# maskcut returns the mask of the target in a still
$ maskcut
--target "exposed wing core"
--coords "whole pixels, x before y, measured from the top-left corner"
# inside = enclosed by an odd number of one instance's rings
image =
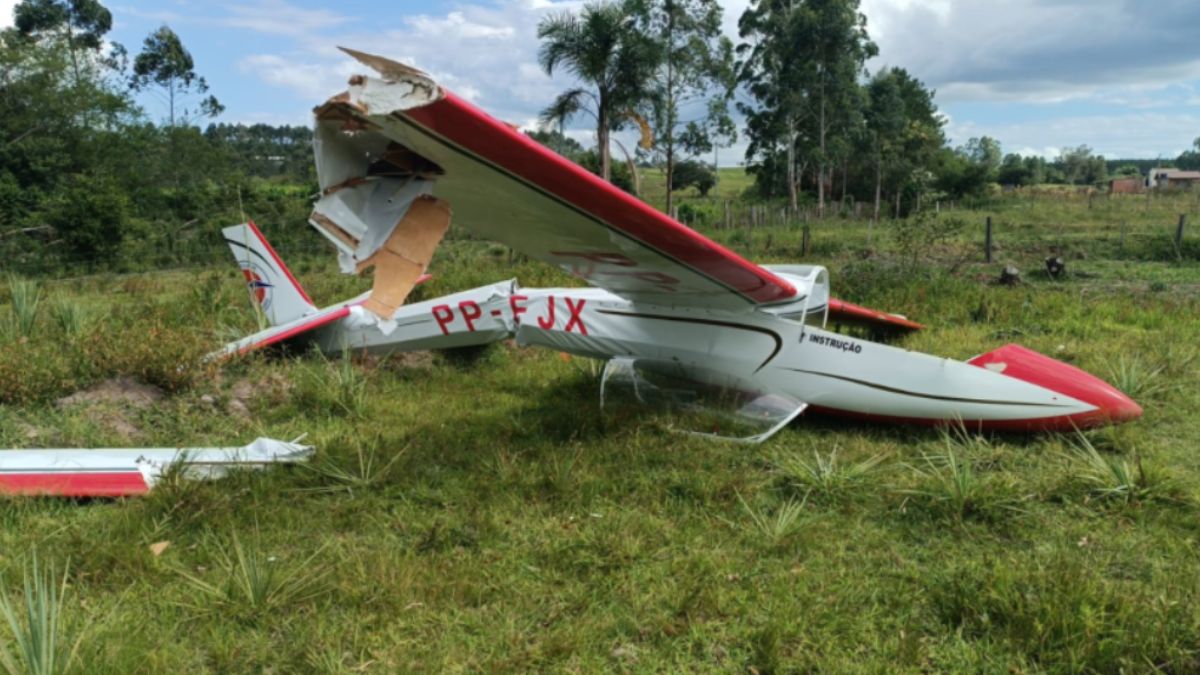
[[[356,77],[349,94],[334,99],[317,110],[319,130],[325,130],[327,143],[318,145],[318,166],[332,167],[322,178],[322,189],[357,189],[369,175],[373,156],[355,170],[346,164],[360,148],[371,148],[381,157],[399,145],[438,169],[434,194],[450,203],[456,223],[630,300],[702,308],[739,309],[791,300],[797,291],[790,282],[744,259],[548,149],[522,133],[417,75],[380,67],[380,58],[351,53],[384,75],[384,80]],[[327,133],[333,126],[346,132],[342,138]]]

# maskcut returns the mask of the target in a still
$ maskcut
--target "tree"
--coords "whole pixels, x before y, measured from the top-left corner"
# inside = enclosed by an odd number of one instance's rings
[[[112,29],[112,14],[97,0],[24,0],[14,8],[14,26],[20,34],[34,39],[57,38],[65,40],[70,56],[75,82],[79,83],[82,77],[79,51],[97,52],[102,48],[104,36]]]
[[[866,146],[866,152],[871,158],[874,170],[874,219],[878,220],[880,216],[883,179],[885,166],[891,162],[903,145],[903,135],[907,125],[907,115],[898,80],[898,71],[893,69],[879,72],[867,85],[865,94],[864,119],[864,132],[860,137]]]
[[[110,180],[99,181],[81,176],[71,180],[52,202],[46,219],[48,224],[61,236],[72,258],[78,261],[108,261],[115,258],[125,237],[128,214],[128,201],[122,189]]]
[[[1041,165],[1045,162],[1038,157],[1023,157],[1017,154],[1008,154],[1004,158],[997,173],[997,181],[1003,185],[1020,187],[1034,185],[1044,181],[1044,169]]]
[[[859,78],[865,75],[864,65],[867,59],[876,55],[879,51],[866,32],[866,16],[859,12],[859,0],[809,0],[802,5],[800,38],[807,55],[805,77],[809,86],[807,100],[810,105],[809,121],[815,126],[818,200],[818,215],[823,215],[825,207],[825,191],[828,169],[835,154],[831,153],[831,134],[838,134],[840,138],[847,138],[858,110]]]
[[[676,166],[676,171],[672,173],[671,177],[674,182],[670,187],[674,190],[682,190],[691,187],[695,187],[702,198],[706,197],[708,193],[716,184],[716,176],[714,171],[707,165],[702,162],[690,159],[681,161]]]
[[[580,143],[556,130],[551,131],[543,130],[535,130],[527,133],[531,138],[554,151],[560,155],[569,159],[576,160],[586,151]]]
[[[1135,165],[1131,164],[1124,164],[1117,168],[1114,173],[1114,176],[1119,177],[1140,177],[1142,174],[1141,170]]]
[[[142,52],[135,58],[131,85],[133,89],[141,91],[154,87],[161,89],[168,107],[169,127],[175,127],[177,119],[177,106],[188,95],[194,92],[203,96],[209,89],[206,80],[195,73],[193,59],[176,33],[165,24],[145,39]],[[210,95],[199,102],[197,111],[204,117],[215,117],[225,110],[215,97]],[[188,120],[189,112],[185,107],[182,111],[185,124]]]
[[[1196,138],[1192,148],[1182,153],[1177,161],[1178,168],[1185,170],[1200,170],[1200,138]]]
[[[1068,183],[1077,185],[1082,184],[1097,184],[1107,181],[1107,164],[1102,156],[1095,156],[1091,148],[1085,144],[1074,148],[1063,148],[1060,152],[1058,163]]]
[[[796,207],[798,162],[801,157],[815,166],[819,213],[823,213],[827,173],[839,141],[848,141],[855,133],[854,125],[860,94],[858,80],[864,73],[864,62],[878,52],[866,31],[866,18],[858,10],[860,0],[754,0],[739,20],[739,33],[744,42],[737,48],[743,59],[740,65],[740,79],[756,104],[738,106],[747,115],[747,131],[751,141],[746,155],[750,162],[781,150],[787,154],[789,203]]]
[[[966,145],[959,150],[967,159],[981,168],[987,180],[993,180],[1003,161],[1003,156],[1000,143],[991,137],[985,136],[969,139]]]
[[[732,142],[737,134],[726,104],[735,81],[732,43],[721,35],[722,9],[716,0],[631,0],[630,8],[638,20],[638,30],[649,35],[661,36],[662,61],[657,70],[652,100],[652,114],[656,145],[664,153],[667,184],[666,209],[669,214],[673,209],[673,177],[677,161],[677,148],[690,155],[709,152],[718,139]],[[681,111],[700,107],[694,119],[683,120]]]
[[[544,122],[561,124],[581,112],[588,112],[595,120],[600,176],[611,181],[611,133],[635,117],[631,113],[649,98],[653,73],[660,60],[659,50],[652,39],[637,31],[634,18],[624,3],[585,5],[579,15],[566,12],[549,15],[538,26],[538,36],[541,41],[539,62],[547,74],[552,75],[561,66],[592,89],[574,88],[560,94],[541,115]]]
[[[891,185],[896,205],[895,214],[899,217],[901,210],[901,200],[906,191],[914,192],[918,207],[925,189],[932,178],[932,169],[937,161],[939,151],[946,142],[942,129],[944,122],[934,101],[934,93],[925,87],[923,83],[901,68],[891,68],[885,75],[892,81],[902,103],[903,123],[898,136],[892,139],[885,167],[884,180]]]

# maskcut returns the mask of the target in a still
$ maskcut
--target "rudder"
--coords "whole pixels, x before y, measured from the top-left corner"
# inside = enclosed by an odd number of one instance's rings
[[[250,221],[244,224],[223,228],[222,233],[241,269],[251,298],[261,309],[272,326],[276,326],[294,321],[316,311],[314,304],[291,272],[254,223]]]

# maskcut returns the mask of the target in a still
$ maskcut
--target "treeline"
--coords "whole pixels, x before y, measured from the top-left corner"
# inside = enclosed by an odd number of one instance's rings
[[[983,195],[999,187],[1042,184],[1103,185],[1111,176],[1144,173],[1147,163],[1109,162],[1086,146],[1063,148],[1055,159],[1003,153],[999,142],[985,135],[953,148],[947,141],[933,91],[901,66],[869,72],[866,63],[881,54],[869,34],[859,0],[753,0],[738,20],[738,44],[721,36],[722,9],[716,0],[619,0],[585,5],[580,11],[551,15],[539,27],[541,65],[549,75],[566,69],[585,85],[563,92],[542,114],[550,130],[576,116],[595,124],[598,173],[623,185],[631,181],[611,159],[613,131],[638,129],[643,139],[634,153],[615,143],[626,163],[654,161],[663,167],[668,177],[667,209],[672,207],[675,169],[738,139],[730,113],[735,108],[745,118],[746,166],[755,179],[753,197],[785,200],[795,211],[803,202],[822,215],[831,201],[871,201],[876,216],[889,211],[898,216],[920,207],[923,201]],[[1200,138],[1195,149],[1177,160],[1181,169],[1200,165]]]
[[[951,148],[931,89],[900,66],[868,72],[866,62],[879,54],[857,0],[754,0],[739,18],[737,41],[723,35],[723,9],[717,0],[610,0],[548,15],[539,26],[539,63],[547,74],[567,72],[579,83],[547,103],[536,138],[631,192],[640,192],[638,167],[661,166],[667,177],[666,209],[672,211],[676,191],[694,187],[703,194],[716,182],[707,157],[743,138],[747,143],[746,165],[755,182],[746,199],[774,201],[823,213],[832,202],[872,202],[874,214],[904,215],[933,200],[985,194],[999,185],[1101,184],[1111,176],[1146,172],[1146,162],[1108,162],[1085,146],[1065,149],[1053,160],[1003,153],[999,142],[985,136]],[[302,222],[316,185],[308,127],[212,124],[223,108],[177,34],[165,25],[148,34],[135,54],[107,39],[114,18],[100,0],[23,0],[15,6],[13,27],[0,33],[0,257],[7,269],[144,267],[177,257],[204,232],[250,215],[277,224]],[[587,149],[563,135],[566,122],[588,119],[599,143]],[[1181,168],[1200,168],[1200,141],[1174,163]],[[613,133],[635,129],[639,142],[626,147]]]
[[[199,124],[223,110],[177,36],[166,25],[149,35],[136,57],[106,39],[113,15],[98,0],[24,0],[15,7],[15,26],[0,33],[0,254],[9,270],[70,265],[106,266],[171,250],[200,226],[220,217],[233,222],[244,211],[254,212],[255,200],[271,200],[280,196],[257,186],[273,180],[290,185],[312,183],[311,132],[303,127],[212,125],[203,131]],[[153,113],[138,106],[137,96],[161,104]]]

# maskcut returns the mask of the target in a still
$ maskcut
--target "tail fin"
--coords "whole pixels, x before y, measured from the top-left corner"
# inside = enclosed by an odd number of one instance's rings
[[[276,326],[294,321],[316,311],[316,307],[287,267],[253,222],[226,228],[221,231],[242,271],[251,298],[261,309],[271,325]]]

